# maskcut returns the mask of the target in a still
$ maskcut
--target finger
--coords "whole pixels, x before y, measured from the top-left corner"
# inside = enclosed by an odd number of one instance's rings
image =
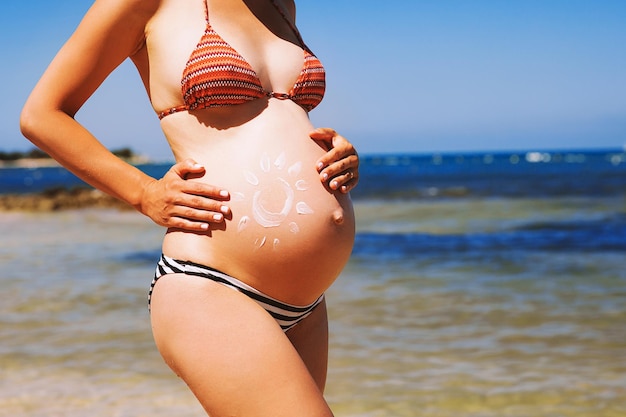
[[[188,181],[184,181],[181,185],[181,191],[187,194],[206,197],[217,200],[224,201],[230,199],[230,193],[226,190],[212,185],[206,184],[199,182]]]
[[[358,175],[359,160],[357,154],[353,154],[344,157],[331,163],[325,168],[320,172],[320,177],[322,181],[327,181],[333,179],[338,176],[344,174],[348,175],[347,172],[350,171],[354,175]]]
[[[165,227],[190,231],[205,231],[210,229],[212,223],[217,224],[224,222],[224,216],[217,213],[210,213],[206,211],[195,210],[178,206],[173,206],[168,204],[157,214],[150,217],[158,224]]]
[[[168,223],[164,225],[169,228],[183,230],[191,232],[205,232],[211,229],[211,224],[208,222],[204,222],[196,221],[188,219],[181,217],[171,217]]]
[[[192,207],[182,205],[178,205],[171,208],[169,213],[171,218],[183,218],[191,221],[195,221],[205,223],[221,223],[230,212],[228,208],[224,206],[219,206],[213,207],[209,210],[205,209],[199,209]]]
[[[330,181],[329,186],[332,190],[339,190],[345,193],[355,186],[358,181],[358,174],[355,174],[353,170],[348,170],[343,173],[337,176]]]
[[[216,226],[224,223],[225,220],[233,217],[230,214],[226,215],[227,209],[217,207],[210,211],[189,207],[182,205],[168,205],[164,210],[161,216],[162,221],[158,223],[165,227],[189,231],[206,231],[212,228],[212,224]],[[225,213],[221,213],[216,210],[223,210]]]
[[[178,214],[188,218],[192,218],[201,220],[216,221],[222,221],[224,216],[231,216],[231,208],[222,201],[198,195],[190,194],[180,194],[177,198],[171,205],[174,214]],[[215,215],[221,215],[218,217]]]
[[[337,132],[333,129],[329,128],[316,128],[316,129],[312,131],[309,135],[312,139],[317,140],[328,141],[332,141],[333,137],[337,136]]]
[[[187,159],[177,163],[170,168],[170,172],[175,174],[182,179],[187,179],[191,177],[195,177],[202,176],[205,172],[205,167],[191,159]]]
[[[354,186],[351,184],[346,184],[342,186],[341,185],[341,190],[340,190],[343,194],[347,194]]]
[[[225,190],[212,186],[192,181],[178,179],[170,179],[165,190],[161,194],[161,201],[159,210],[160,214],[161,224],[173,227],[172,222],[177,227],[181,226],[175,223],[177,218],[183,218],[188,220],[206,223],[219,223],[232,217],[231,208],[224,202],[229,200],[229,193]]]
[[[318,171],[321,172],[324,167],[328,166],[334,162],[343,159],[352,155],[358,155],[353,145],[340,135],[335,135],[332,140],[332,148],[318,159],[317,164]]]
[[[345,194],[350,193],[348,192],[357,186],[359,180],[358,176],[353,176],[355,177],[351,179],[347,182],[341,186],[340,191]]]

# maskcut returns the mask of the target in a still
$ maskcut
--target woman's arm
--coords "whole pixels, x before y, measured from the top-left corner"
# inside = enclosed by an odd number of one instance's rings
[[[21,130],[26,137],[76,175],[91,185],[131,205],[154,220],[157,224],[191,230],[207,230],[209,222],[221,222],[227,212],[219,201],[227,198],[227,193],[214,187],[184,180],[189,174],[201,175],[204,169],[190,161],[179,163],[162,179],[158,181],[113,155],[87,130],[74,119],[75,114],[112,71],[126,59],[145,47],[145,28],[158,7],[159,0],[97,0],[87,13],[74,33],[58,53],[33,90],[22,111],[20,122]]]

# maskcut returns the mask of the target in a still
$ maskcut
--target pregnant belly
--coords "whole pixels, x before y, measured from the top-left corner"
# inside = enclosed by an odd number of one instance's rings
[[[167,255],[204,264],[220,270],[241,280],[273,297],[292,304],[306,304],[312,302],[331,285],[347,262],[353,246],[355,228],[354,214],[349,196],[328,190],[320,181],[314,164],[325,151],[307,136],[299,135],[296,140],[291,136],[288,142],[275,138],[264,141],[262,147],[258,142],[242,143],[234,149],[226,149],[231,158],[208,158],[199,161],[207,167],[207,173],[200,180],[228,189],[231,195],[230,206],[233,216],[221,226],[204,235],[171,231],[166,236],[163,249]],[[223,154],[223,152],[213,152],[207,155]],[[226,148],[233,146],[231,141]]]

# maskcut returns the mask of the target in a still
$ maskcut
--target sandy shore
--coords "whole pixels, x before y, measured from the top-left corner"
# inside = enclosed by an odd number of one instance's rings
[[[12,194],[0,195],[0,211],[21,211],[44,212],[88,208],[116,208],[126,210],[132,209],[130,206],[106,194],[91,188],[83,188],[65,189],[59,188],[45,191],[41,193],[33,194]]]
[[[0,161],[0,168],[31,168],[52,167],[56,167],[60,166],[55,160],[51,159],[44,158],[40,159],[28,158],[23,158],[18,160],[10,161]]]
[[[55,167],[61,166],[56,160],[49,158],[20,158],[15,160],[0,160],[0,168],[32,168]],[[135,165],[150,163],[152,161],[146,156],[140,155],[136,155],[131,157],[123,157],[122,159],[130,164]]]

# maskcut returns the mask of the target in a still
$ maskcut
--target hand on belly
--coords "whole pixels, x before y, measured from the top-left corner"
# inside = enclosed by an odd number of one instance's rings
[[[193,252],[192,260],[203,264],[210,265],[278,298],[299,303],[318,296],[332,283],[349,258],[354,238],[354,216],[348,195],[329,190],[321,182],[314,165],[317,155],[290,150],[266,150],[255,156],[250,154],[236,162],[229,160],[215,169],[223,174],[218,180],[230,191],[231,199],[229,203],[232,215],[223,228],[207,235],[179,234],[166,249],[170,254],[181,253],[188,257]]]

